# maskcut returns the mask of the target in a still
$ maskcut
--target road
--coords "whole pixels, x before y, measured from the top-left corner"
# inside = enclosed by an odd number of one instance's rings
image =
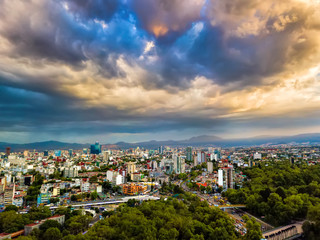
[[[214,198],[208,195],[200,193],[201,192],[196,191],[197,196],[208,201],[208,203],[212,206],[217,206],[224,209],[224,211],[228,213],[230,217],[234,219],[236,222],[235,226],[236,226],[237,231],[244,232],[246,232],[246,230],[242,223],[243,223],[242,216],[245,214],[256,219],[256,221],[260,223],[262,232],[263,231],[273,229],[274,227],[267,223],[242,210],[238,209],[241,207],[245,207],[242,205],[238,205],[234,206],[227,204],[229,205],[220,205],[220,203],[216,201],[215,200]],[[186,181],[179,184],[184,190],[185,191],[192,192],[186,185]]]

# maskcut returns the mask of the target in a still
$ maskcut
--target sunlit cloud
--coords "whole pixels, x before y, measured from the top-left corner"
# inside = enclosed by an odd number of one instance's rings
[[[315,120],[319,117],[320,97],[320,23],[318,1],[291,0],[284,2],[249,0],[182,1],[156,0],[120,1],[88,1],[84,0],[48,1],[35,0],[31,2],[14,0],[0,2],[0,107],[1,142],[20,138],[26,141],[39,129],[43,132],[37,136],[39,140],[51,139],[55,136],[59,139],[81,138],[81,140],[114,136],[132,141],[135,137],[148,139],[157,138],[157,133],[163,140],[168,133],[168,139],[178,132],[182,135],[215,133],[241,136],[237,127],[253,133],[263,132],[268,125],[270,133],[279,133],[279,128],[271,126],[283,126],[283,133],[287,133],[289,129],[302,132],[306,129],[320,129]]]

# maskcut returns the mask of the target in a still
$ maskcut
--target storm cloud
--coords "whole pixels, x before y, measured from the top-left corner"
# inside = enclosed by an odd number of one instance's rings
[[[182,138],[191,134],[203,133],[237,135],[240,127],[253,134],[259,134],[266,130],[266,126],[278,135],[280,126],[284,126],[283,133],[295,128],[302,132],[317,128],[316,121],[320,104],[320,20],[319,3],[315,1],[289,0],[284,3],[275,1],[239,0],[121,0],[117,1],[87,0],[33,0],[27,1],[5,0],[0,3],[0,141],[30,141],[32,135],[36,141],[55,138],[68,139],[79,137],[79,141],[86,141],[86,137],[97,136],[101,141],[112,142],[112,137],[131,139],[130,134],[140,134],[148,139],[156,138]]]

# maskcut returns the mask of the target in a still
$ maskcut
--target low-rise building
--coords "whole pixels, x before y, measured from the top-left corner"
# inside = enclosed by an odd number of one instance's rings
[[[34,229],[39,229],[39,228],[45,221],[50,220],[54,220],[63,225],[65,221],[65,215],[57,215],[50,217],[46,219],[39,221],[35,221],[35,223],[32,223],[24,226],[24,232],[25,236],[30,234]]]
[[[131,183],[132,184],[125,184],[122,186],[123,192],[126,195],[136,195],[140,193],[144,193],[147,189],[147,186],[140,185]]]

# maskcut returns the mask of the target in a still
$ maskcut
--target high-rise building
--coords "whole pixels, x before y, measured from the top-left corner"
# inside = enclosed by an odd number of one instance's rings
[[[194,167],[198,165],[198,159],[196,155],[194,155],[193,158],[193,165]]]
[[[214,152],[215,156],[214,154],[214,159],[217,161],[221,159],[221,154],[219,150],[217,149],[215,149]]]
[[[198,164],[204,163],[202,162],[206,162],[206,156],[204,151],[199,151],[197,152]]]
[[[213,162],[209,161],[207,163],[207,171],[208,173],[212,173],[213,171]]]
[[[92,144],[90,148],[90,153],[93,154],[100,154],[101,152],[101,145],[98,143],[100,142],[96,142],[93,146]]]
[[[135,163],[131,162],[128,162],[127,165],[127,170],[128,174],[132,174],[132,173],[136,172],[136,168]]]
[[[48,150],[45,150],[44,152],[44,156],[46,156],[46,158],[49,154]]]
[[[69,149],[69,157],[72,157],[73,155],[73,150],[71,149]]]
[[[104,151],[103,154],[103,160],[104,162],[108,162],[109,160],[109,152],[108,151]]]
[[[83,154],[88,154],[88,149],[87,148],[83,148]]]
[[[161,146],[159,148],[159,154],[163,154],[164,152],[164,148],[165,147]]]
[[[211,154],[214,152],[214,148],[212,147],[208,147],[208,153]]]
[[[224,183],[223,185],[224,180],[223,176],[224,174],[222,169],[219,169],[218,172],[218,185],[222,187],[223,187]]]
[[[186,160],[188,161],[192,161],[193,160],[192,157],[192,147],[187,147],[186,150]]]
[[[5,187],[4,198],[4,204],[5,206],[10,205],[14,204],[13,203],[13,201],[15,194],[15,179],[13,176],[13,183],[8,185],[8,186]]]
[[[61,157],[61,150],[55,150],[54,153],[56,157]]]
[[[185,171],[185,160],[186,159],[182,158],[176,154],[174,154],[172,158],[173,160],[173,168],[175,169],[173,169],[177,174],[184,173]]]
[[[6,147],[6,156],[9,156],[11,151],[11,147]]]
[[[224,188],[225,189],[232,188],[232,189],[234,188],[233,177],[233,168],[231,167],[227,167],[223,168],[220,168],[218,171],[218,185]]]

